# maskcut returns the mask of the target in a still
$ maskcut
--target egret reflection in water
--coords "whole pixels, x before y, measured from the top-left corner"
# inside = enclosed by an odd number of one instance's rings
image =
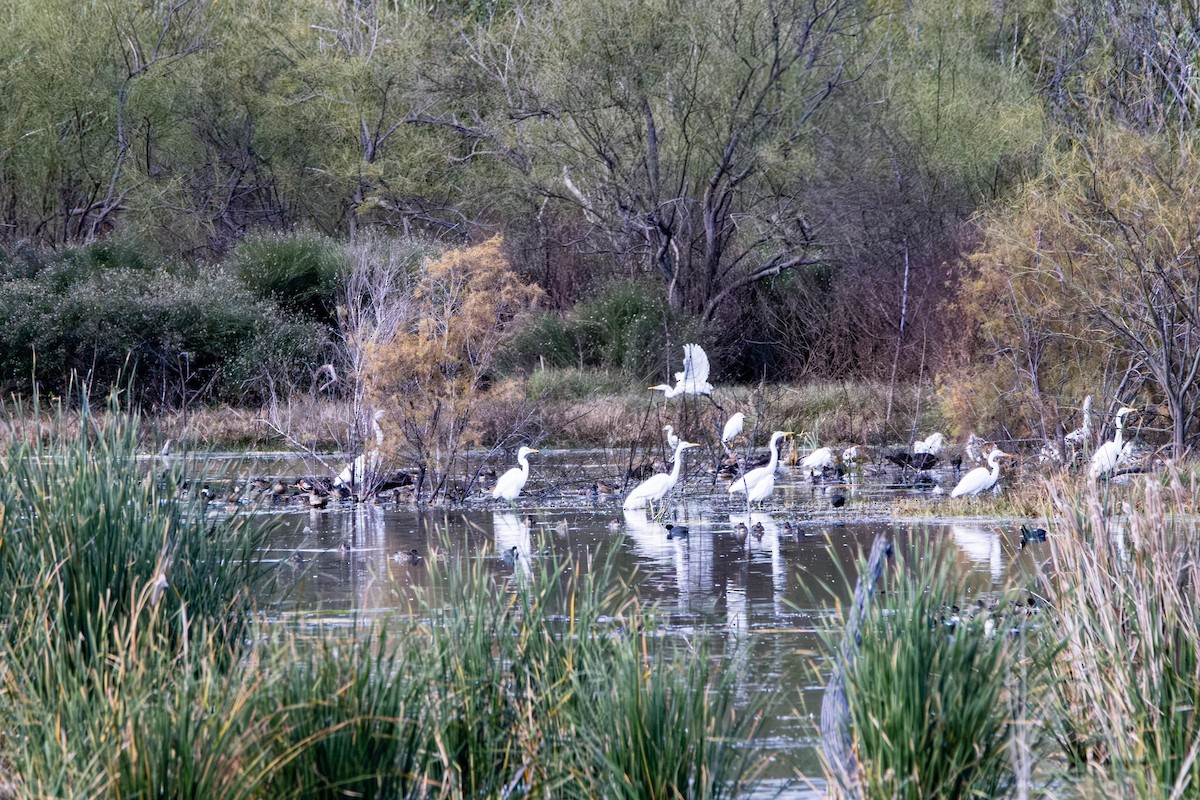
[[[514,570],[528,571],[533,550],[530,524],[513,512],[493,512],[493,528],[495,548],[497,554],[512,562]]]
[[[962,553],[972,562],[988,567],[993,583],[1003,582],[1005,567],[1000,537],[997,533],[977,527],[960,524],[955,524],[950,526],[953,541]]]

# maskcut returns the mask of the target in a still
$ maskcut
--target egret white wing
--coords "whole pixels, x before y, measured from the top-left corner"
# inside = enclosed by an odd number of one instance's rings
[[[697,344],[684,344],[684,368],[682,380],[686,383],[693,383],[702,384],[708,381],[710,367],[708,358],[704,350]]]

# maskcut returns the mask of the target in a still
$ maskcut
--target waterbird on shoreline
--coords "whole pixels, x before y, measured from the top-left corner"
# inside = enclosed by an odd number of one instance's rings
[[[749,529],[744,522],[738,522],[734,529],[734,535],[739,545],[745,545],[749,533]]]
[[[680,439],[674,432],[672,424],[662,427],[666,437],[666,441],[669,449],[674,450]]]
[[[1123,420],[1127,414],[1135,412],[1135,408],[1122,406],[1116,413],[1115,420],[1116,429],[1114,439],[1100,446],[1092,456],[1089,466],[1089,477],[1093,479],[1103,478],[1112,474],[1124,459],[1128,457],[1130,450],[1129,446],[1123,445]]]
[[[996,485],[1000,472],[1000,466],[998,462],[999,458],[1014,458],[1011,454],[1006,453],[997,448],[993,448],[987,459],[990,470],[985,467],[977,467],[966,473],[951,492],[951,498],[956,498],[962,496],[974,496]]]
[[[357,486],[367,480],[379,471],[384,434],[379,422],[385,414],[385,410],[381,409],[373,413],[372,424],[375,435],[375,446],[370,451],[365,451],[348,464],[333,480],[333,486]]]

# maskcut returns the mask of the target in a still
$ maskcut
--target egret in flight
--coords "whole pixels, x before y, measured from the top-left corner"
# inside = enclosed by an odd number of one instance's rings
[[[731,483],[727,490],[730,493],[746,492],[749,502],[762,502],[773,492],[775,477],[779,459],[778,444],[780,439],[792,435],[792,431],[775,431],[772,435],[769,446],[771,454],[770,459],[766,465],[747,472],[741,477]]]
[[[498,499],[503,498],[511,505],[521,492],[529,477],[529,464],[526,456],[540,452],[536,449],[524,446],[518,450],[517,462],[520,466],[509,469],[497,480],[492,493],[494,498]]]
[[[956,498],[962,496],[974,496],[994,486],[999,479],[1000,469],[998,458],[1014,458],[1010,455],[994,447],[986,459],[990,469],[983,467],[977,467],[966,473],[951,492],[951,497]]]
[[[673,387],[667,384],[661,384],[649,387],[650,390],[663,391],[666,398],[673,398],[683,394],[703,395],[712,397],[713,387],[708,381],[710,368],[708,358],[704,350],[697,344],[684,344],[684,364],[683,371],[675,373],[676,383]]]
[[[1135,412],[1137,409],[1129,407],[1122,407],[1116,413],[1116,430],[1114,439],[1100,446],[1093,455],[1089,467],[1089,475],[1093,480],[1111,474],[1121,462],[1126,454],[1123,444],[1123,420],[1125,415]]]
[[[642,508],[648,505],[653,509],[653,503],[662,499],[678,482],[682,459],[682,452],[686,449],[700,446],[696,443],[680,440],[674,450],[674,463],[670,473],[659,473],[651,476],[630,491],[623,503],[623,509],[628,510]]]

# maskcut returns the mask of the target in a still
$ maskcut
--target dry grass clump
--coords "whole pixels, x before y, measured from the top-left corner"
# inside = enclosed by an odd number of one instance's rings
[[[1039,588],[1054,612],[1046,631],[1059,643],[1051,666],[1056,678],[1047,728],[1057,742],[1067,767],[1112,796],[1147,798],[1200,796],[1200,607],[1200,523],[1193,513],[1200,498],[1198,484],[1168,473],[1165,483],[1150,477],[1139,480],[1131,500],[1118,506],[1107,486],[1085,485],[1082,490],[1058,482],[1050,487],[1057,518],[1049,542],[1050,558],[1040,577]]]

